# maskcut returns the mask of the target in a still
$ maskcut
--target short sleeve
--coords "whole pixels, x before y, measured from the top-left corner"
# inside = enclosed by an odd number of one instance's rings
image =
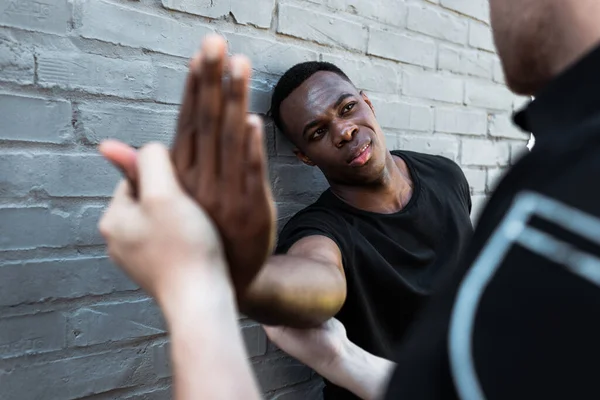
[[[285,226],[279,236],[275,254],[284,254],[299,240],[305,237],[317,235],[328,237],[337,244],[344,260],[351,250],[348,228],[344,219],[328,210],[320,208],[308,208],[301,211],[291,218]]]

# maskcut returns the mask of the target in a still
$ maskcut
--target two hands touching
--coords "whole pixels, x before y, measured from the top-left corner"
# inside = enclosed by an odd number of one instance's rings
[[[259,398],[258,390],[250,369],[237,324],[236,301],[243,301],[243,294],[272,252],[275,238],[276,219],[275,208],[267,175],[262,120],[257,116],[247,114],[249,84],[251,69],[249,61],[243,56],[227,57],[226,41],[216,35],[205,39],[202,51],[192,59],[172,150],[160,144],[149,144],[138,151],[119,141],[105,141],[99,151],[129,178],[118,184],[112,201],[98,227],[107,241],[109,255],[128,275],[157,300],[164,314],[172,336],[176,398]],[[327,377],[327,370],[338,362],[347,341],[344,328],[337,320],[331,320],[321,328],[302,330],[279,327],[266,327],[267,334],[281,348]],[[235,385],[226,379],[235,375]],[[191,370],[200,369],[190,378]]]

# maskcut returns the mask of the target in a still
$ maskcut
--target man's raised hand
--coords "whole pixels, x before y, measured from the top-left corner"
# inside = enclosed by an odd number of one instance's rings
[[[250,62],[243,56],[226,57],[227,49],[224,39],[218,36],[209,36],[204,41],[201,53],[192,61],[184,95],[173,152],[174,164],[181,182],[190,195],[200,204],[213,220],[221,235],[233,282],[240,297],[271,254],[275,237],[275,209],[266,170],[266,156],[264,150],[264,131],[261,119],[257,116],[247,114],[249,83],[251,71]]]

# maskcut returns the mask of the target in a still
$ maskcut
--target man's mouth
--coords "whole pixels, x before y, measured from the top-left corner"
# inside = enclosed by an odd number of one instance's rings
[[[371,149],[371,142],[369,141],[362,146],[353,153],[349,162],[349,165],[353,167],[357,167],[365,165],[370,159],[372,154]]]

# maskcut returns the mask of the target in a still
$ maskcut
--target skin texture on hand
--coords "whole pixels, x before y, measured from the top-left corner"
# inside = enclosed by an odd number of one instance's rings
[[[188,78],[173,150],[173,157],[178,175],[186,190],[206,211],[216,225],[221,235],[233,282],[239,297],[244,292],[272,252],[275,240],[276,213],[270,185],[266,172],[266,158],[263,141],[264,135],[262,121],[256,116],[247,116],[249,84],[251,68],[248,59],[242,56],[226,57],[226,42],[220,36],[211,36],[205,40],[202,53],[194,59],[191,65],[192,72]]]

